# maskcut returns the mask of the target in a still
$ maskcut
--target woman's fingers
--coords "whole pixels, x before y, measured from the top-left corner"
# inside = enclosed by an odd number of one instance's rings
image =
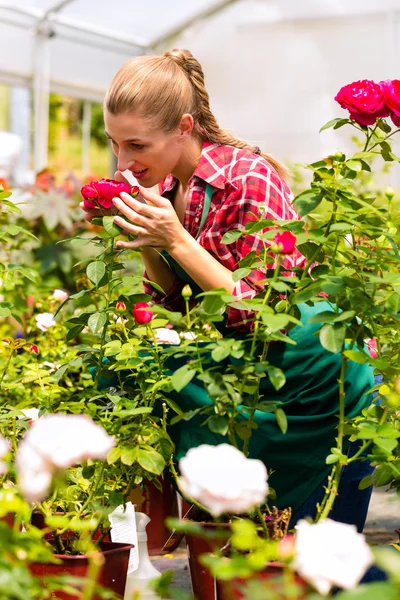
[[[114,198],[113,201],[114,205],[119,212],[126,216],[129,221],[138,225],[145,225],[147,220],[144,216],[140,214],[128,206],[128,204],[123,200],[119,198]],[[115,216],[114,220],[118,226],[120,223],[117,219],[119,218]]]
[[[118,216],[114,218],[114,223],[126,231],[126,232],[131,233],[135,235],[144,235],[147,233],[146,230],[139,226],[132,223],[128,222],[124,219]]]
[[[120,195],[124,202],[129,206],[137,213],[150,219],[154,217],[158,208],[151,206],[149,206],[144,202],[139,201],[131,196],[127,192],[122,192]]]

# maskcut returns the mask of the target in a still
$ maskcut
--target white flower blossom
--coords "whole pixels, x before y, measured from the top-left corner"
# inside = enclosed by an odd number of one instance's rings
[[[177,331],[173,329],[163,328],[155,328],[154,331],[156,342],[161,344],[180,345],[181,341],[180,337]]]
[[[188,331],[186,332],[182,332],[180,333],[180,337],[189,341],[194,341],[197,337],[197,336],[194,332]]]
[[[234,447],[228,444],[222,444],[217,446],[203,445],[190,449],[185,457],[179,463],[181,473],[180,486],[184,494],[195,499],[207,508],[213,516],[218,516],[224,513],[241,514],[263,503],[268,493],[267,470],[264,464],[259,460],[246,458],[244,454]]]
[[[25,418],[29,419],[30,423],[38,420],[39,416],[39,409],[37,408],[29,408],[27,409],[23,409],[20,411]]]
[[[5,456],[9,451],[11,446],[10,445],[9,441],[4,438],[0,435],[0,459],[3,459]],[[6,473],[7,469],[8,468],[6,463],[1,460],[0,463],[0,475],[4,475]]]
[[[96,424],[87,415],[59,415],[46,415],[35,422],[25,436],[19,446],[16,457],[16,464],[19,476],[19,480],[23,494],[31,502],[44,500],[48,492],[53,474],[57,471],[90,459],[104,459],[115,443],[114,439],[107,434],[103,428]]]
[[[54,325],[56,325],[56,321],[55,321],[52,313],[43,313],[36,315],[35,319],[37,327],[42,331],[46,331],[46,330]]]
[[[373,556],[364,536],[358,533],[355,526],[334,521],[329,518],[313,525],[304,520],[300,520],[296,526],[294,567],[299,574],[313,586],[319,593],[324,595],[328,594],[333,585],[346,589],[351,589],[357,586],[367,569],[373,563]]]
[[[69,294],[63,290],[61,289],[55,289],[53,292],[52,297],[57,300],[61,302],[65,301],[69,296]]]

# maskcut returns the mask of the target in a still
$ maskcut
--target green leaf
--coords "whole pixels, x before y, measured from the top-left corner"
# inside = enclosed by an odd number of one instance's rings
[[[90,281],[92,281],[97,286],[102,279],[106,271],[106,264],[102,261],[97,260],[89,264],[86,270],[86,273]]]
[[[12,314],[10,309],[6,307],[2,306],[0,306],[0,317],[7,318],[5,317],[9,317]]]
[[[287,432],[288,424],[287,420],[286,415],[282,408],[276,408],[275,411],[275,415],[278,425],[284,435]]]
[[[138,460],[139,450],[139,446],[133,446],[135,447],[125,448],[123,449],[121,455],[121,462],[126,465],[130,466]]]
[[[222,435],[226,435],[228,431],[229,425],[229,420],[227,417],[214,415],[207,422],[209,429],[214,433]]]
[[[90,330],[93,334],[95,334],[101,330],[103,328],[107,321],[107,317],[106,313],[102,312],[96,312],[92,314],[91,315],[88,320],[88,326]]]
[[[66,341],[70,341],[80,334],[84,328],[84,325],[77,325],[73,327],[67,332],[66,339]]]
[[[328,323],[332,323],[335,317],[336,317],[336,313],[332,311],[323,311],[314,315],[308,320],[308,324]]]
[[[286,383],[286,377],[282,369],[274,366],[268,366],[267,371],[269,379],[276,391],[280,390]]]
[[[359,160],[355,160],[349,159],[351,160],[346,161],[346,165],[349,169],[354,171],[359,172],[362,170],[362,165],[360,161]]]
[[[224,308],[226,304],[220,295],[215,294],[211,295],[213,294],[204,296],[203,305],[203,310],[208,314],[213,314],[218,313]]]
[[[230,230],[224,234],[222,239],[222,243],[227,245],[231,244],[235,242],[243,235],[243,231],[241,230]]]
[[[325,464],[333,464],[337,462],[338,462],[339,458],[340,458],[339,455],[335,454],[329,454],[326,458],[325,462],[327,463]]]
[[[338,600],[399,600],[398,591],[397,587],[391,582],[374,582],[358,586],[355,590],[343,591],[334,597]],[[396,552],[391,549],[390,554],[396,555]]]
[[[350,119],[342,118],[336,118],[334,119],[329,121],[324,125],[320,128],[319,132],[321,132],[329,128],[333,127],[336,129],[348,123]]]
[[[374,441],[375,444],[387,452],[390,453],[397,447],[398,443],[399,442],[395,439],[379,438],[375,438]]]
[[[308,214],[316,208],[321,202],[323,198],[323,193],[317,193],[313,190],[306,190],[300,194],[294,199],[293,203],[295,207],[299,213],[302,217]]]
[[[196,373],[195,369],[191,369],[188,365],[184,365],[177,370],[176,370],[172,376],[171,381],[173,387],[175,391],[179,392],[192,380]]]
[[[251,269],[249,268],[240,268],[233,272],[233,281],[236,282],[246,277],[251,273]]]
[[[114,223],[114,216],[104,216],[103,219],[103,225],[104,229],[109,236],[114,238],[115,237],[119,236],[121,234],[122,230],[119,226]]]
[[[327,350],[331,352],[336,353],[341,352],[345,338],[346,332],[346,327],[343,325],[334,325],[326,324],[321,328],[320,333],[320,341],[322,346]]]
[[[373,484],[371,475],[368,475],[362,479],[359,484],[358,489],[361,490],[367,489],[369,487]]]
[[[109,452],[107,456],[107,460],[108,464],[114,464],[120,458],[122,453],[122,449],[118,447],[113,447]]]
[[[344,350],[344,355],[351,360],[359,364],[364,364],[367,362],[367,358],[360,352],[355,350],[346,350],[345,352]]]
[[[337,323],[337,322],[350,321],[354,318],[355,314],[356,314],[354,310],[347,310],[349,311],[344,311],[335,317],[334,322]]]
[[[391,483],[394,477],[393,471],[389,465],[385,464],[381,464],[375,469],[370,477],[373,484],[377,487],[385,486]]]
[[[165,461],[162,455],[154,450],[139,449],[138,454],[138,462],[143,469],[149,472],[157,475],[161,475],[166,465]]]

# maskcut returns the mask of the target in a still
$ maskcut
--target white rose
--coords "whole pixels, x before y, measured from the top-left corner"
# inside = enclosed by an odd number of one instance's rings
[[[154,331],[156,342],[162,344],[180,345],[181,342],[179,334],[175,330],[171,329],[163,328],[155,328]]]
[[[302,577],[315,587],[318,592],[324,595],[328,594],[333,585],[347,589],[355,588],[367,569],[373,563],[373,556],[364,536],[358,533],[355,526],[342,523],[327,519],[316,524],[312,524],[302,519],[296,526],[294,567]]]
[[[50,327],[56,324],[56,322],[53,317],[53,314],[49,313],[41,313],[35,317],[37,327],[42,331],[45,331]]]
[[[11,447],[9,441],[4,438],[0,435],[0,459],[4,458],[4,457],[9,451]],[[0,475],[4,475],[6,473],[7,469],[7,464],[2,461],[0,461]]]
[[[181,338],[191,341],[195,340],[197,337],[197,336],[194,332],[188,331],[190,332],[181,332],[180,335]]]
[[[69,294],[63,290],[61,289],[55,289],[53,292],[52,297],[57,300],[61,302],[65,301],[69,296]]]
[[[264,464],[259,460],[245,458],[244,454],[234,447],[228,444],[222,444],[217,446],[203,445],[190,449],[187,454],[179,463],[181,474],[180,483],[183,493],[195,499],[207,508],[213,516],[218,516],[224,513],[241,514],[263,503],[268,493],[267,470]]]
[[[87,415],[60,415],[46,415],[35,422],[25,436],[19,446],[16,457],[16,462],[21,488],[24,494],[31,501],[41,500],[45,498],[49,488],[52,475],[56,471],[84,461],[88,459],[104,459],[115,443],[114,439],[107,434],[103,428],[96,424]],[[25,460],[28,455],[32,456],[31,460]],[[38,478],[38,483],[32,480]]]
[[[27,409],[22,409],[21,411],[22,415],[30,421],[34,421],[38,420],[39,416],[39,409],[37,408],[31,408]]]

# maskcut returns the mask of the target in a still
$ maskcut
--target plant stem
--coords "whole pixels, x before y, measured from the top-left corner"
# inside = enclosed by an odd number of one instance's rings
[[[104,345],[108,327],[109,321],[109,314],[108,310],[110,305],[111,298],[112,284],[112,279],[114,263],[115,256],[114,253],[114,242],[115,238],[113,236],[110,240],[110,262],[108,268],[108,279],[106,299],[106,321],[103,327],[101,336],[100,345],[100,351],[96,375],[95,380],[95,388],[98,389],[99,380],[101,373],[102,367],[102,363],[104,356]]]
[[[86,579],[82,593],[82,600],[92,600],[98,580],[100,575],[101,569],[105,561],[103,554],[95,551],[88,554],[89,566],[87,573]]]
[[[261,508],[258,506],[257,505],[256,512],[260,520],[260,523],[263,529],[264,535],[265,535],[265,539],[268,540],[269,538],[268,528],[263,514],[262,513]]]
[[[328,517],[337,495],[343,466],[341,457],[334,466],[334,467],[328,488],[319,510],[319,514],[316,519],[317,522]],[[342,362],[339,383],[339,420],[337,442],[337,449],[341,454],[343,451],[344,428],[345,408],[345,379],[347,360],[343,353],[344,348],[343,347],[341,356]]]

